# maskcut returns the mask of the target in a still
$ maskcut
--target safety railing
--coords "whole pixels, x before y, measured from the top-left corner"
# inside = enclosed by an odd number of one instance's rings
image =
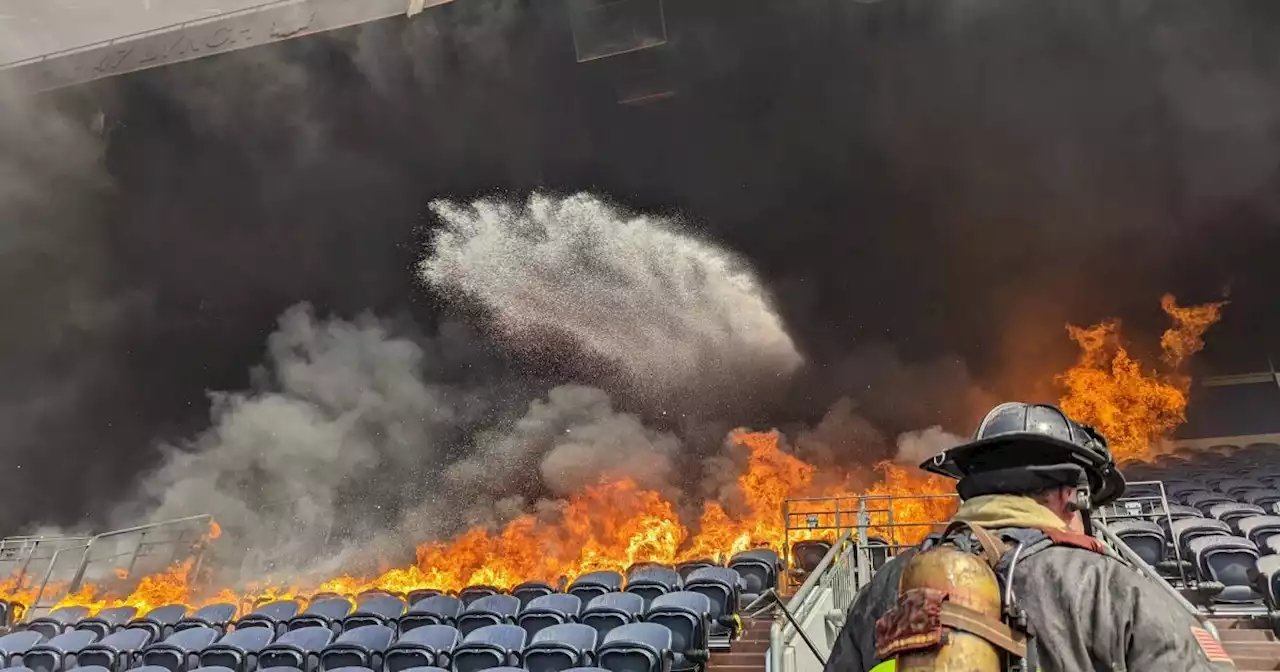
[[[90,537],[84,536],[15,536],[0,539],[0,580],[16,588],[27,585],[43,576],[47,571],[58,551],[74,547],[82,547]]]

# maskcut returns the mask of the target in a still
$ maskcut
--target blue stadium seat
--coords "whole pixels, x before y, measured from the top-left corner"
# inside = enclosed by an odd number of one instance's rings
[[[453,668],[455,672],[475,672],[496,667],[509,666],[519,666],[521,662],[521,654],[526,644],[527,636],[524,630],[514,625],[490,625],[478,629],[466,636],[463,642],[455,648],[453,655]]]
[[[346,631],[320,653],[320,669],[329,672],[345,667],[364,667],[376,670],[382,670],[384,653],[396,636],[394,628],[381,624],[371,624],[354,628]]]
[[[30,648],[22,657],[23,666],[27,667],[37,672],[59,672],[67,662],[68,657],[76,654],[83,648],[92,644],[98,640],[97,633],[86,630],[71,630],[50,638],[44,643]]]
[[[41,632],[48,640],[72,628],[73,624],[80,621],[89,615],[89,608],[81,606],[73,606],[55,609],[45,616],[30,620],[25,629]]]
[[[675,569],[660,565],[652,564],[634,568],[628,573],[625,591],[639,595],[644,598],[646,606],[657,596],[680,590],[683,584],[683,579]]]
[[[260,605],[254,611],[238,620],[235,624],[236,629],[251,627],[260,627],[269,628],[278,633],[282,633],[286,627],[288,621],[298,615],[300,605],[294,600],[279,600]]]
[[[397,623],[406,610],[405,601],[395,596],[383,594],[372,596],[360,603],[355,611],[343,620],[343,630],[349,630],[372,625],[388,625]]]
[[[672,650],[673,638],[671,631],[665,627],[652,623],[632,623],[612,630],[605,637],[597,653],[598,665],[613,672],[668,672],[673,667],[674,655]]]
[[[556,592],[555,588],[548,583],[540,581],[529,581],[517,585],[511,590],[511,594],[520,600],[522,610],[533,600],[539,597],[552,594]]]
[[[273,642],[277,634],[277,628],[251,626],[236,629],[205,649],[200,655],[200,664],[204,667],[220,667],[229,669],[235,672],[251,672],[256,667],[258,653]]]
[[[1268,539],[1280,533],[1280,516],[1270,515],[1261,515],[1240,519],[1236,524],[1241,535],[1253,542],[1264,552],[1269,552],[1266,547]]]
[[[519,612],[516,621],[519,626],[526,630],[530,637],[535,637],[538,631],[547,627],[576,621],[582,609],[582,602],[576,595],[556,593],[538,597],[533,600]]]
[[[780,563],[778,553],[770,549],[761,548],[744,551],[737,554],[730,558],[727,566],[731,569],[737,571],[742,581],[744,592],[755,595],[761,594],[777,585],[777,576],[780,569]]]
[[[1166,538],[1163,530],[1157,524],[1144,520],[1129,520],[1113,520],[1107,523],[1107,528],[1122,540],[1138,555],[1146,562],[1154,567],[1166,559]]]
[[[675,566],[683,581],[687,581],[689,575],[696,570],[709,567],[723,567],[722,564],[710,559],[696,559],[679,563]]]
[[[161,667],[173,672],[186,672],[188,668],[198,666],[199,654],[215,642],[220,635],[220,631],[212,627],[194,626],[177,631],[163,642],[153,643],[142,651],[140,659],[144,665]]]
[[[133,620],[127,624],[127,628],[142,628],[151,631],[153,640],[160,640],[172,633],[176,625],[187,613],[189,607],[179,604],[172,604],[158,607],[151,610],[141,617]]]
[[[318,661],[319,653],[334,640],[334,630],[325,626],[316,625],[292,629],[275,642],[261,650],[258,655],[258,668],[266,668],[275,666],[292,667],[307,672],[314,670]]]
[[[447,595],[436,595],[424,599],[414,604],[400,620],[400,632],[404,632],[427,625],[445,625],[456,626],[457,620],[464,608],[462,601],[455,597]]]
[[[48,638],[41,632],[28,630],[15,632],[0,636],[0,667],[8,667],[19,660],[31,648],[45,642]]]
[[[343,597],[328,597],[312,601],[303,613],[293,618],[288,622],[287,629],[293,631],[310,627],[322,627],[334,630],[340,629],[341,622],[352,610],[352,603]]]
[[[734,613],[738,607],[738,598],[741,586],[741,581],[737,572],[728,568],[712,567],[697,570],[689,575],[685,582],[685,590],[704,594],[711,600],[712,634],[729,634],[729,629],[716,621],[719,617]]]
[[[493,625],[508,624],[513,624],[520,609],[520,602],[515,596],[496,594],[480,598],[469,604],[457,620],[457,628],[466,636],[480,628]]]
[[[662,596],[654,600],[644,616],[646,622],[660,624],[672,632],[673,670],[692,670],[701,668],[709,655],[709,639],[711,628],[712,601],[704,594],[688,591],[681,591]]]
[[[621,573],[610,571],[598,571],[581,575],[573,581],[566,592],[577,596],[585,603],[589,603],[594,597],[608,593],[621,591],[623,580]]]
[[[805,572],[812,572],[821,562],[823,558],[830,551],[831,543],[823,540],[805,540],[794,543],[791,548],[791,563],[795,568]]]
[[[237,611],[237,605],[229,603],[216,603],[201,607],[193,613],[179,620],[174,626],[174,631],[180,631],[188,628],[199,627],[212,628],[220,633],[225,632],[228,624],[235,618]]]
[[[484,597],[500,594],[502,591],[495,587],[486,585],[476,585],[463,588],[458,595],[464,606],[468,606],[473,602]]]
[[[385,651],[385,667],[387,672],[402,672],[407,669],[431,666],[447,667],[450,663],[452,653],[463,639],[461,633],[455,628],[449,625],[424,625],[403,633],[395,643]]]
[[[103,609],[93,616],[81,619],[73,626],[77,629],[91,630],[98,633],[99,638],[105,637],[119,629],[136,616],[137,608],[130,606],[122,606]]]
[[[581,622],[597,630],[603,638],[608,632],[617,627],[638,621],[644,610],[644,601],[641,596],[631,593],[608,593],[594,598],[585,606],[580,618]]]
[[[596,630],[588,626],[576,623],[566,623],[545,628],[535,634],[523,653],[524,668],[532,672],[558,672],[580,666],[594,664],[599,635]]]
[[[1221,583],[1225,588],[1221,593],[1214,596],[1213,601],[1221,603],[1245,603],[1259,600],[1260,594],[1254,591],[1252,576],[1256,571],[1256,565],[1259,555],[1257,548],[1252,542],[1238,537],[1216,535],[1195,538],[1188,542],[1193,560],[1202,579]]]
[[[1188,542],[1201,536],[1224,535],[1231,535],[1230,527],[1221,521],[1210,519],[1188,518],[1174,521],[1172,525],[1171,543],[1178,549],[1183,559],[1191,559],[1191,554],[1188,548]]]
[[[406,603],[409,605],[414,605],[421,601],[430,597],[445,594],[441,591],[436,589],[424,588],[411,591],[406,595]]]
[[[154,638],[154,632],[151,628],[137,627],[131,627],[111,634],[92,644],[84,646],[76,656],[78,665],[97,665],[118,672],[128,668],[133,656],[149,645]]]
[[[1264,515],[1262,508],[1255,505],[1236,502],[1230,502],[1210,506],[1208,512],[1210,517],[1227,523],[1234,533],[1239,533],[1238,520],[1252,516]]]

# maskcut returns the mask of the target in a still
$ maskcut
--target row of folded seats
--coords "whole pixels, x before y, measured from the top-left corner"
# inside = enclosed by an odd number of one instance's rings
[[[625,578],[617,572],[595,572],[578,577],[563,594],[542,581],[519,584],[508,594],[488,586],[471,586],[455,596],[432,590],[413,591],[406,598],[378,592],[362,595],[355,603],[336,595],[315,595],[304,612],[291,600],[267,603],[236,621],[234,604],[208,605],[192,614],[182,605],[161,606],[138,619],[132,606],[106,609],[91,617],[84,607],[64,607],[24,625],[22,630],[0,638],[3,667],[21,666],[40,672],[56,672],[74,667],[100,667],[116,672],[142,665],[182,672],[195,665],[225,667],[238,672],[284,666],[308,671],[346,666],[331,662],[360,649],[369,653],[363,665],[382,670],[382,651],[415,649],[417,639],[437,633],[456,633],[457,645],[471,643],[480,648],[502,644],[515,656],[523,656],[525,640],[516,641],[516,630],[532,643],[578,631],[576,646],[591,654],[578,662],[588,664],[595,657],[594,646],[616,641],[615,648],[660,626],[673,640],[665,647],[677,669],[693,669],[704,659],[710,637],[725,638],[731,630],[721,617],[734,613],[742,600],[775,584],[779,567],[776,552],[760,549],[736,555],[727,567],[709,562],[675,568],[658,565],[635,566]],[[596,634],[590,646],[584,645],[586,629]],[[467,669],[485,669],[469,663]]]

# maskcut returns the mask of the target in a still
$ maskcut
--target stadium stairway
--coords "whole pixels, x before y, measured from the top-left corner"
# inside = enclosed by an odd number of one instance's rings
[[[763,672],[766,667],[766,652],[768,651],[771,620],[756,619],[746,624],[742,636],[733,642],[729,651],[713,653],[708,664],[708,672]]]
[[[1235,662],[1237,670],[1241,672],[1254,672],[1280,670],[1280,642],[1273,631],[1263,622],[1257,619],[1239,619],[1225,618],[1212,620],[1221,638],[1223,647]]]

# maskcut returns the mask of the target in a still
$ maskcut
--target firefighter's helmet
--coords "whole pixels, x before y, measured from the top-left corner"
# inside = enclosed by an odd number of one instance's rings
[[[1051,405],[1008,402],[997,406],[986,415],[970,442],[939,453],[919,466],[926,471],[958,479],[961,497],[1024,491],[1056,485],[1089,486],[1091,506],[1097,507],[1113,501],[1124,493],[1125,483],[1111,456],[1105,437],[1092,428],[1073,421],[1060,409]]]

